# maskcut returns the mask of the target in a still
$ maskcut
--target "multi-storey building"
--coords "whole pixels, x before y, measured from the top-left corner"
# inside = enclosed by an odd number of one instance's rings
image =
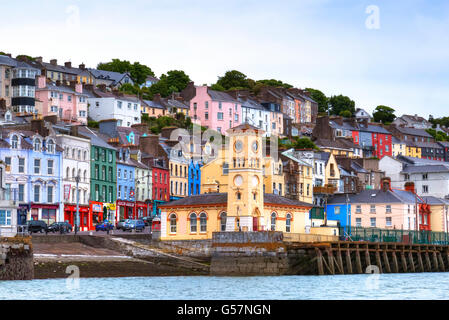
[[[63,66],[57,64],[57,59],[53,59],[48,63],[43,61],[42,57],[38,57],[34,59],[41,67],[42,71],[42,75],[51,82],[59,81],[67,85],[73,81],[80,84],[92,84],[93,78],[89,71],[86,69],[84,64],[80,64],[78,68],[72,67],[72,62],[65,62]]]
[[[16,202],[12,193],[13,190],[6,186],[5,177],[6,166],[4,162],[0,160],[0,237],[14,237],[17,233],[18,220],[17,207]]]
[[[120,148],[117,152],[117,171],[116,175],[117,187],[117,214],[116,221],[124,219],[136,219],[135,192],[135,166],[130,156],[130,150],[127,148]]]
[[[82,85],[73,81],[70,82],[70,86],[61,85],[59,81],[55,83],[48,83],[45,76],[38,76],[38,87],[36,90],[36,97],[41,103],[37,111],[41,115],[45,116],[50,115],[55,115],[62,121],[85,125],[87,124],[87,111],[88,113],[87,95],[83,93],[83,89]]]
[[[106,219],[115,223],[116,199],[116,149],[106,142],[109,138],[101,133],[94,131],[87,127],[79,127],[79,134],[90,139],[91,143],[90,156],[90,187],[89,216],[84,217],[80,224],[82,227],[86,227],[90,230],[94,229],[94,223],[99,223]]]

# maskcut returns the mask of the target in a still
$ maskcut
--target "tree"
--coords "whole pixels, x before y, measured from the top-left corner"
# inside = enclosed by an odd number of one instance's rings
[[[394,114],[395,110],[393,108],[386,106],[382,105],[378,105],[380,106],[377,106],[374,113],[373,112],[373,117],[375,122],[380,122],[384,124],[389,124],[393,122],[396,118]]]
[[[344,110],[340,112],[339,116],[346,117],[344,118],[348,118],[352,117],[352,113],[348,110]]]
[[[226,91],[226,89],[222,86],[219,84],[214,84],[209,88],[216,91]]]
[[[355,102],[348,97],[343,95],[339,95],[337,96],[332,96],[329,100],[330,110],[331,114],[336,115],[340,115],[341,112],[346,110],[351,112],[352,116],[355,112]]]
[[[233,71],[227,71],[223,77],[219,77],[219,79],[216,84],[220,85],[221,86],[226,90],[228,90],[232,88],[245,88],[249,89],[248,79],[247,79],[246,75],[236,70],[231,70]]]
[[[318,147],[308,138],[299,138],[297,137],[293,144],[293,147],[296,149],[313,149],[318,150]]]
[[[257,80],[257,83],[260,83],[268,86],[279,87],[287,88],[288,89],[293,87],[292,85],[285,83],[281,82],[283,81],[272,79],[268,79],[270,80]]]
[[[115,72],[122,73],[129,72],[131,77],[135,83],[139,85],[145,82],[146,78],[151,75],[154,76],[154,72],[148,66],[140,64],[139,62],[134,62],[132,65],[129,61],[125,60],[115,59],[110,62],[104,63],[100,63],[97,65],[97,69],[102,70]]]
[[[329,100],[323,92],[319,90],[311,88],[306,88],[306,92],[307,91],[311,93],[311,98],[318,103],[318,112],[323,113],[327,113],[328,111],[328,104]]]
[[[140,96],[140,90],[139,86],[130,84],[131,83],[124,83],[126,84],[121,85],[119,89],[120,92],[124,92],[124,93],[137,95],[138,93]]]
[[[172,93],[181,91],[186,88],[186,87],[191,80],[189,76],[185,72],[181,70],[172,70],[160,76],[160,81],[152,85],[149,89],[152,95],[159,93],[163,97],[168,97]]]

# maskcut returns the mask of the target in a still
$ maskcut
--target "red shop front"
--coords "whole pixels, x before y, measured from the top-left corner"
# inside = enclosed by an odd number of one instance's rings
[[[136,219],[143,217],[147,217],[149,215],[148,212],[151,212],[152,208],[152,206],[151,205],[147,205],[145,202],[141,202],[140,201],[136,202]]]
[[[81,206],[80,204],[79,209],[79,213],[80,231],[88,231],[89,229],[89,223],[90,219],[89,210],[89,206]],[[65,204],[64,209],[64,221],[68,221],[73,227],[75,227],[76,217],[76,205],[71,205]]]
[[[88,222],[89,224],[89,230],[95,230],[95,225],[102,222],[103,220],[103,216],[104,212],[103,208],[103,204],[102,202],[90,201],[90,208],[91,220],[90,218]]]
[[[121,200],[117,200],[117,221],[119,221],[123,219],[136,219],[136,210],[135,202]]]

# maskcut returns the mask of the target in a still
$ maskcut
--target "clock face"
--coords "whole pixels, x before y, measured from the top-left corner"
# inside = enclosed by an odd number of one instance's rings
[[[234,185],[238,187],[242,185],[243,184],[243,180],[242,176],[238,175],[234,178]]]
[[[234,145],[236,153],[237,152],[241,152],[243,149],[243,145],[242,141],[238,140],[239,141],[236,141]]]
[[[252,183],[253,187],[254,187],[258,186],[259,182],[259,180],[257,176],[253,176],[252,179]]]
[[[255,154],[258,150],[258,145],[257,141],[254,141],[252,144],[252,149],[254,153],[255,151]]]

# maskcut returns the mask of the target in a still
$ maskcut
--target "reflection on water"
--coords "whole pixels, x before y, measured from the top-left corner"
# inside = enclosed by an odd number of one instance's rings
[[[53,299],[57,300],[78,299],[110,299],[114,300],[135,299],[159,299],[182,300],[221,299],[226,300],[255,299],[259,300],[298,299],[436,299],[449,299],[449,277],[447,273],[417,273],[413,274],[346,275],[326,276],[288,276],[266,277],[155,277],[119,278],[81,278],[76,286],[66,279],[59,279],[20,281],[0,281],[0,299],[31,299],[38,300]]]

